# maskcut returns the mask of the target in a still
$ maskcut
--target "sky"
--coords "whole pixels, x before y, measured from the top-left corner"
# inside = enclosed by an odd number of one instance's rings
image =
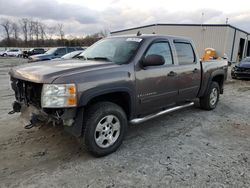
[[[28,17],[40,20],[45,23],[51,25],[59,23],[63,23],[64,27],[65,33],[76,36],[84,36],[88,34],[92,34],[104,30],[113,31],[151,24],[162,23],[175,23],[179,24],[184,23],[188,24],[191,23],[201,24],[199,23],[214,24],[225,24],[227,17],[230,24],[246,31],[250,33],[250,1],[248,0],[227,1],[223,0],[211,0],[207,1],[195,0],[155,0],[151,1],[143,0],[0,0],[0,18],[5,18],[5,17],[18,20],[18,18]]]

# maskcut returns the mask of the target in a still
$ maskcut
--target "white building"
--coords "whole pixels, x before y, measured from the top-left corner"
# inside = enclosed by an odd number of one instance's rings
[[[249,33],[233,26],[225,24],[202,24],[204,25],[198,24],[154,24],[133,28],[111,32],[111,36],[119,35],[136,34],[139,30],[141,34],[150,34],[154,33],[157,34],[170,35],[185,36],[191,38],[194,42],[198,51],[200,57],[202,57],[205,48],[210,48],[208,47],[214,48],[217,52],[218,56],[222,57],[225,53],[228,57],[231,62],[236,62],[239,56],[241,58],[246,56],[250,56],[250,38]]]

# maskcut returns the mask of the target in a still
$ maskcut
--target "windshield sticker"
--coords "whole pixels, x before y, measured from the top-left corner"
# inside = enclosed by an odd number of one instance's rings
[[[127,38],[126,41],[140,42],[143,40],[140,38]]]

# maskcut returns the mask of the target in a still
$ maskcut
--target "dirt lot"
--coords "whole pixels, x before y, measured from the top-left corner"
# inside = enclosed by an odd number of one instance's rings
[[[231,80],[230,76],[225,86],[225,94],[221,96],[218,107],[213,111],[203,111],[196,107],[185,109],[139,125],[130,127],[126,139],[118,151],[104,158],[94,158],[81,148],[75,138],[69,135],[60,128],[47,126],[28,130],[23,129],[22,125],[18,118],[18,114],[12,115],[7,114],[11,109],[11,104],[14,98],[9,87],[8,77],[7,73],[10,67],[24,62],[24,60],[11,58],[7,59],[0,58],[0,65],[0,136],[0,187],[120,187],[209,187],[250,187],[250,81]]]

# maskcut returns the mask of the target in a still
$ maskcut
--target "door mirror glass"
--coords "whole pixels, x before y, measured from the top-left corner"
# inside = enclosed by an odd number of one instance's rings
[[[144,67],[149,66],[158,66],[163,65],[165,64],[165,60],[163,56],[159,55],[151,54],[153,55],[149,55],[147,56],[143,59],[142,64]]]

